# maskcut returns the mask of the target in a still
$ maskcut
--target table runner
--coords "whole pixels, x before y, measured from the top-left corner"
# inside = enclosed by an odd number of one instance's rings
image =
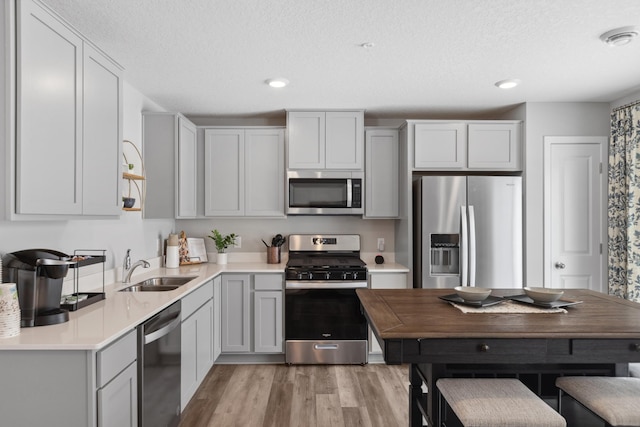
[[[507,313],[511,314],[532,313],[567,313],[567,310],[563,308],[546,308],[530,305],[523,304],[508,300],[508,301],[493,305],[484,307],[474,307],[466,305],[451,303],[450,304],[464,313]]]

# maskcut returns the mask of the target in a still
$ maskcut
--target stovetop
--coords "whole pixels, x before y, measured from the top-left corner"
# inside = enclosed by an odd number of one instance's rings
[[[302,255],[290,254],[287,268],[302,268],[315,269],[319,268],[332,269],[349,269],[365,267],[366,264],[360,259],[358,255],[328,255],[324,254]]]

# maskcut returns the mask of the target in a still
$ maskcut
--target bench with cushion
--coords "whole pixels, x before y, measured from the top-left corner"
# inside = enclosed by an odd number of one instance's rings
[[[467,427],[566,427],[566,422],[563,417],[517,379],[507,378],[442,378],[437,380],[436,386],[440,394],[445,400],[462,424]],[[442,416],[442,401],[439,410]]]
[[[566,393],[582,405],[606,422],[608,426],[640,426],[640,378],[622,377],[596,377],[585,376],[581,377],[560,377],[556,379],[556,385],[560,390],[559,399],[561,403],[562,392]]]

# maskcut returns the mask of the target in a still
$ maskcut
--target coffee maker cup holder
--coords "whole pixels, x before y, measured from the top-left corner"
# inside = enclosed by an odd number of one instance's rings
[[[70,311],[74,311],[105,299],[105,272],[106,250],[85,249],[74,250],[73,258],[72,256],[69,267],[73,272],[73,293],[68,295],[63,295],[61,298],[60,308]],[[79,268],[99,263],[102,263],[102,292],[79,292],[79,282],[80,276]]]

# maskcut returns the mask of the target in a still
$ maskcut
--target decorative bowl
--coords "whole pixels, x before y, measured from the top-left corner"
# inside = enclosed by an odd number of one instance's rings
[[[491,289],[463,286],[454,287],[457,295],[466,301],[470,301],[477,302],[485,300],[490,295],[492,291]]]
[[[527,296],[536,302],[543,303],[549,303],[554,302],[560,298],[564,294],[564,290],[539,287],[525,287],[524,290]]]
[[[136,199],[134,198],[127,197],[123,197],[123,202],[124,208],[131,208],[134,206],[135,202]]]

